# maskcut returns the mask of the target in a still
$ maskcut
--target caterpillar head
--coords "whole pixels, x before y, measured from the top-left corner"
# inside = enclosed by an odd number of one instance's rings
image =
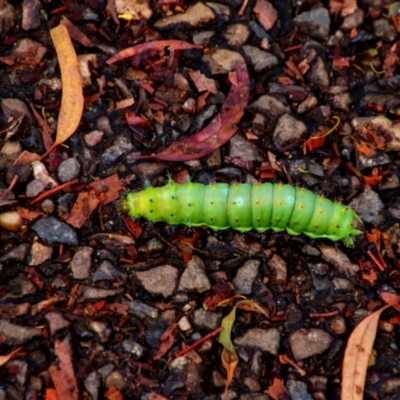
[[[129,206],[127,201],[126,198],[122,200],[117,204],[117,209],[119,213],[125,214],[129,214]]]

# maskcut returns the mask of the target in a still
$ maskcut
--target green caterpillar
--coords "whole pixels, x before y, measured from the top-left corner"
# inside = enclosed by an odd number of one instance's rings
[[[190,227],[205,225],[215,230],[231,228],[244,232],[254,229],[261,232],[271,229],[278,233],[285,230],[292,235],[305,234],[312,238],[327,238],[333,241],[343,240],[346,245],[350,246],[354,244],[354,236],[361,234],[361,220],[352,208],[330,200],[309,190],[285,184],[262,183],[256,184],[237,184],[215,183],[208,185],[190,182],[178,184],[169,179],[167,186],[159,187],[153,187],[149,186],[139,192],[131,192],[120,204],[120,210],[128,214],[133,218],[143,217],[152,222],[165,222],[169,224],[183,224]]]

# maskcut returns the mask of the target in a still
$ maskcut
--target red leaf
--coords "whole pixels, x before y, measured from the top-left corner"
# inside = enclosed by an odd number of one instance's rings
[[[221,109],[221,111],[204,129],[189,137],[175,143],[157,155],[141,156],[136,159],[145,159],[154,158],[167,161],[186,161],[200,158],[213,152],[224,144],[236,133],[238,129],[236,125],[240,120],[243,115],[248,103],[249,95],[249,76],[245,64],[237,62],[235,65],[235,71],[231,73],[229,77],[232,84],[230,91]]]
[[[128,48],[121,51],[113,56],[107,60],[107,64],[112,64],[125,58],[143,54],[144,53],[151,50],[160,52],[164,50],[167,46],[173,50],[201,49],[202,46],[193,44],[178,40],[161,40],[159,41],[154,41],[145,43]]]

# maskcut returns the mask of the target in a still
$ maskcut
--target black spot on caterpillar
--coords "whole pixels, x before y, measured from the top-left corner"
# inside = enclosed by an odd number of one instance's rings
[[[346,245],[350,246],[354,244],[354,236],[361,234],[362,225],[360,218],[352,208],[330,200],[309,190],[285,184],[262,183],[256,184],[237,184],[215,183],[208,185],[190,182],[178,184],[169,179],[168,184],[162,187],[148,187],[141,191],[129,193],[125,199],[121,201],[119,207],[121,211],[127,213],[133,218],[143,217],[152,222],[165,222],[169,224],[183,224],[190,227],[205,225],[215,230],[231,228],[244,232],[254,229],[261,232],[271,229],[276,232],[285,230],[292,235],[305,234],[312,238],[325,238],[335,241],[342,240]]]

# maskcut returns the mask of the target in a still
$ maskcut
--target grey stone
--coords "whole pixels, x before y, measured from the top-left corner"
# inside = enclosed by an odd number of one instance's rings
[[[179,274],[178,270],[172,266],[168,265],[156,267],[146,271],[138,272],[135,274],[141,283],[148,292],[154,295],[162,295],[165,299],[172,295],[176,287]]]
[[[4,320],[0,321],[0,334],[4,336],[4,344],[13,346],[18,345],[24,344],[36,337],[40,337],[42,334],[41,330],[39,329],[17,325]]]
[[[281,101],[272,96],[264,95],[249,105],[248,110],[251,112],[258,112],[269,115],[269,114],[273,116],[278,117],[282,115],[290,112],[290,108],[282,103]]]
[[[51,245],[55,244],[74,245],[78,245],[78,239],[76,231],[71,227],[65,223],[60,221],[53,217],[45,217],[47,218],[42,218],[32,226],[32,230],[34,230],[41,239],[47,244]]]
[[[285,385],[289,393],[291,400],[313,400],[314,398],[310,395],[308,391],[307,384],[303,382],[291,379],[289,379]]]
[[[242,336],[234,340],[234,343],[239,346],[248,347],[253,347],[265,352],[268,352],[276,356],[278,353],[280,338],[280,334],[278,329],[274,328],[267,329],[255,328],[251,328]]]
[[[70,158],[62,162],[59,166],[57,170],[57,174],[60,181],[63,183],[70,181],[78,177],[80,170],[80,165],[76,158],[72,157],[70,157]]]
[[[125,304],[129,306],[128,310],[129,314],[131,314],[140,319],[150,318],[153,319],[157,319],[159,314],[157,310],[157,309],[148,305],[137,300],[130,301],[130,302],[123,300],[124,305]]]
[[[368,186],[366,186],[364,192],[357,197],[352,201],[352,205],[357,213],[362,219],[364,221],[370,223],[376,227],[378,227],[384,220],[384,205],[379,196],[379,195]]]
[[[320,354],[327,350],[331,345],[334,339],[325,331],[320,329],[316,329],[312,328],[305,333],[299,330],[292,333],[289,338],[289,342],[293,356],[297,361],[305,359],[312,356]]]
[[[247,261],[243,266],[239,268],[233,281],[233,285],[234,285],[238,293],[245,295],[251,295],[252,291],[253,284],[258,274],[260,264],[259,260],[252,259]]]
[[[196,327],[198,329],[204,329],[211,330],[215,329],[220,325],[222,318],[222,313],[203,310],[204,309],[196,309],[193,316],[193,323]]]
[[[93,251],[93,248],[88,246],[81,246],[77,248],[77,249],[69,265],[71,269],[73,278],[81,280],[86,279],[89,277],[90,270],[91,266],[91,259]]]
[[[50,333],[52,336],[56,334],[59,331],[66,328],[70,325],[70,322],[66,320],[60,312],[52,311],[47,313],[46,312],[45,319],[46,319],[49,326]]]
[[[256,72],[260,72],[267,68],[271,68],[279,64],[279,61],[277,57],[265,51],[259,49],[253,46],[246,45],[242,47],[244,52],[249,59],[253,67]]]
[[[202,293],[210,289],[211,287],[209,280],[205,272],[205,266],[202,260],[197,256],[193,256],[189,262],[187,267],[183,273],[180,280],[179,289],[181,291],[193,291],[198,293]]]
[[[170,28],[178,24],[186,24],[191,27],[195,27],[209,22],[215,19],[215,15],[213,11],[202,2],[198,2],[191,6],[183,13],[179,13],[169,16],[168,16],[156,21],[154,24],[156,28],[160,29],[165,28]]]
[[[273,133],[273,139],[274,143],[277,147],[281,149],[293,143],[300,141],[306,137],[307,132],[307,128],[305,124],[301,121],[297,120],[289,114],[283,114],[279,119]]]
[[[350,262],[349,257],[336,247],[327,245],[321,243],[317,246],[321,252],[321,257],[327,262],[335,266],[340,273],[344,274],[349,277],[354,277],[359,270],[359,266]]]
[[[120,135],[116,137],[116,138],[112,146],[106,149],[101,155],[100,159],[101,163],[109,165],[115,163],[119,157],[127,153],[133,149],[133,144],[124,136]]]
[[[328,40],[329,36],[330,22],[331,22],[329,12],[326,8],[320,7],[302,13],[297,16],[293,19],[294,23],[299,26],[301,32],[305,33],[318,40],[322,40],[323,41]]]

